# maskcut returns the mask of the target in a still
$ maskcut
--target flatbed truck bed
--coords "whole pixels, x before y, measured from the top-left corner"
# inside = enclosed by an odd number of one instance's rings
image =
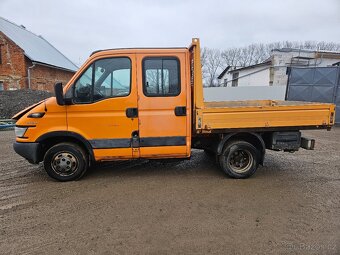
[[[234,129],[239,130],[245,129],[254,131],[263,130],[278,130],[281,128],[284,130],[313,129],[330,129],[335,120],[335,105],[326,103],[274,100],[256,100],[234,101],[204,102],[203,95],[202,72],[200,58],[200,43],[198,39],[194,38],[189,49],[191,54],[192,72],[191,80],[193,88],[193,105],[195,120],[194,133],[214,133],[229,132]]]

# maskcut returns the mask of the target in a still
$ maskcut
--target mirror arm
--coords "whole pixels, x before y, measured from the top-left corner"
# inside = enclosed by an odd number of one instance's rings
[[[64,104],[67,105],[73,105],[73,99],[71,98],[64,98]]]

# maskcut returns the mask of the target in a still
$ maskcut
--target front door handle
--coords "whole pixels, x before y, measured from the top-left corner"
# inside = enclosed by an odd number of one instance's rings
[[[176,108],[175,106],[175,111],[174,111],[176,116],[186,116],[186,106],[177,106]]]
[[[134,118],[138,117],[138,108],[127,108],[126,111],[126,116],[129,118]]]

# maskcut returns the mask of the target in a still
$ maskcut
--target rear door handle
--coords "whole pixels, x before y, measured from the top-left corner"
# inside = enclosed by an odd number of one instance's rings
[[[126,116],[129,118],[134,118],[138,117],[138,108],[127,108],[126,111]]]
[[[174,111],[176,116],[186,116],[186,106],[177,106]]]

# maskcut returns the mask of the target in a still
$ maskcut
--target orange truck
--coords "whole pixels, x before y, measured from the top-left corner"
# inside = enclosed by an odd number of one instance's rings
[[[217,163],[226,174],[234,178],[246,178],[254,174],[259,165],[264,163],[265,149],[294,152],[300,148],[313,149],[315,141],[301,136],[300,130],[311,129],[330,129],[334,123],[335,115],[335,106],[331,104],[303,102],[262,100],[248,101],[204,102],[202,80],[199,39],[194,38],[189,48],[114,49],[95,51],[64,87],[59,82],[55,86],[55,96],[31,106],[13,116],[16,121],[14,150],[31,163],[36,164],[42,162],[48,175],[60,181],[69,181],[78,179],[96,162],[139,159],[190,159],[192,149],[201,149],[216,158]]]

